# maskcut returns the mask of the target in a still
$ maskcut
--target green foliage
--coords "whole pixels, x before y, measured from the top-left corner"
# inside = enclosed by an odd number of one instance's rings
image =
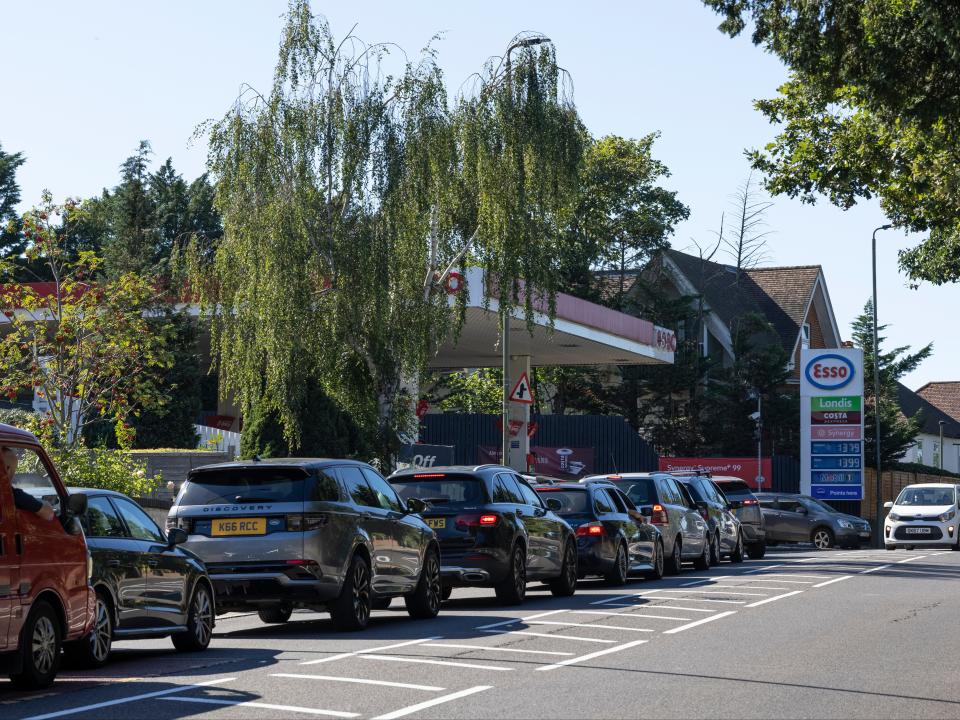
[[[888,326],[878,325],[879,369],[879,403],[876,402],[876,394],[873,381],[875,356],[872,325],[873,301],[868,300],[861,315],[852,322],[852,337],[854,344],[864,351],[865,440],[864,447],[866,465],[876,467],[876,435],[875,430],[877,407],[880,415],[880,466],[885,470],[891,468],[915,442],[922,426],[922,418],[919,413],[908,419],[904,417],[898,402],[897,385],[899,378],[913,371],[932,354],[933,344],[929,344],[914,353],[909,352],[910,346],[901,346],[886,352],[882,350],[885,337],[881,334]]]
[[[11,425],[15,427],[33,432],[33,428],[38,426],[34,421],[35,413],[26,410],[11,408],[0,408],[0,423]]]
[[[503,387],[502,370],[479,369],[472,372],[455,372],[442,376],[434,385],[432,394],[440,396],[439,406],[444,412],[502,414]]]
[[[892,222],[905,230],[930,234],[918,246],[901,252],[900,263],[913,280],[939,283],[960,281],[960,156],[960,31],[955,4],[938,0],[817,0],[703,0],[724,17],[720,30],[735,36],[753,22],[753,41],[779,57],[792,72],[775,99],[758,101],[757,107],[780,131],[762,152],[751,153],[754,166],[767,173],[769,190],[812,202],[821,194],[840,207],[848,208],[862,198],[876,197]]]
[[[19,218],[16,212],[16,207],[20,200],[20,189],[16,179],[16,171],[26,161],[21,153],[6,153],[0,145],[0,257],[13,258],[20,255],[25,249],[25,245],[19,231]]]

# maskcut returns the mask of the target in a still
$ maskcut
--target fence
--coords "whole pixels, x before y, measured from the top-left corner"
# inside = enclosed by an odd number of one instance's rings
[[[239,454],[241,434],[237,432],[227,431],[213,427],[201,425],[194,425],[195,430],[199,436],[199,439],[197,447],[226,454],[231,457],[235,457]]]

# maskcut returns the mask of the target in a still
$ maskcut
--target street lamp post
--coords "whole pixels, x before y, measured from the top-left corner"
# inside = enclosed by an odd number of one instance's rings
[[[943,471],[944,465],[944,457],[945,453],[944,440],[944,429],[945,421],[940,419],[939,424],[939,469]]]
[[[880,439],[880,415],[879,411],[880,393],[879,369],[878,332],[877,281],[876,258],[876,233],[881,230],[891,229],[892,225],[886,224],[874,229],[872,236],[872,285],[873,291],[872,304],[873,316],[872,320],[873,342],[874,406],[875,418],[875,467],[876,471],[875,484],[875,501],[876,509],[875,526],[877,530],[878,548],[884,547],[883,533],[882,528],[883,516],[881,456]]]

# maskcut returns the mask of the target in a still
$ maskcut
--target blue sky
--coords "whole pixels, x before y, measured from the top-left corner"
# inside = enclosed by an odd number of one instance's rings
[[[0,27],[4,27],[4,70],[0,75],[0,141],[6,151],[23,151],[28,160],[19,173],[24,207],[36,203],[43,188],[50,188],[55,197],[92,195],[116,182],[119,164],[143,138],[151,141],[158,160],[171,156],[176,168],[190,180],[204,170],[205,145],[190,139],[198,122],[223,115],[243,82],[266,89],[270,82],[286,4],[285,0],[231,1],[227,0],[81,3],[36,1],[0,4]],[[559,62],[572,74],[577,105],[590,131],[636,137],[655,131],[662,133],[654,152],[673,172],[666,182],[691,209],[691,218],[679,227],[672,244],[682,250],[710,241],[732,194],[749,172],[742,151],[768,142],[774,131],[752,107],[753,99],[770,96],[785,78],[784,67],[742,38],[731,40],[716,31],[717,17],[695,0],[641,0],[633,2],[403,2],[314,3],[314,12],[325,13],[338,36],[357,24],[356,34],[368,42],[392,41],[414,54],[438,31],[446,32],[437,49],[450,86],[457,87],[491,55],[501,54],[512,35],[525,29],[543,32],[556,43]],[[885,221],[877,204],[867,203],[845,213],[822,202],[813,207],[779,196],[768,215],[770,263],[781,265],[822,264],[841,330],[845,331],[870,294],[870,232]],[[911,243],[903,234],[891,231],[879,235],[879,306],[881,322],[890,324],[888,344],[919,346],[934,340],[934,356],[906,380],[913,389],[930,380],[960,379],[954,359],[960,352],[960,338],[948,321],[960,298],[958,286],[909,288],[897,269],[897,250]]]

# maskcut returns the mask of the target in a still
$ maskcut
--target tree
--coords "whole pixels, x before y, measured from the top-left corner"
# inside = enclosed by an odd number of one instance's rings
[[[551,305],[557,285],[558,231],[575,188],[582,151],[582,128],[574,106],[567,97],[551,44],[513,43],[514,57],[488,63],[478,76],[476,93],[458,96],[453,110],[431,48],[394,80],[382,65],[386,46],[368,46],[352,35],[336,42],[326,22],[313,16],[306,0],[291,2],[272,89],[266,95],[247,89],[225,117],[209,127],[211,170],[226,231],[209,266],[189,252],[184,263],[212,320],[211,331],[223,389],[233,391],[248,414],[264,393],[276,404],[287,437],[294,443],[302,430],[296,413],[314,376],[362,426],[372,428],[378,456],[386,463],[397,446],[398,433],[410,428],[419,379],[440,343],[462,323],[463,295],[452,309],[442,284],[454,269],[472,262],[497,281],[488,288],[506,310],[520,305],[531,318],[538,296]]]
[[[872,317],[873,309],[872,300],[868,300],[861,315],[852,322],[852,336],[854,344],[864,351],[865,442],[864,447],[866,465],[876,467],[876,412],[880,417],[880,466],[885,469],[897,462],[914,443],[922,425],[922,418],[919,413],[910,418],[904,416],[898,401],[897,385],[899,378],[911,372],[932,354],[933,346],[931,342],[913,354],[909,352],[910,346],[901,346],[884,353],[882,349],[885,337],[880,334],[889,326],[883,325],[878,326],[878,354],[874,352]],[[879,357],[879,404],[873,383],[875,357]]]
[[[16,211],[16,207],[20,201],[20,189],[16,179],[16,171],[26,161],[21,153],[6,153],[0,145],[0,257],[13,259],[20,255],[26,247],[19,229],[19,218]]]
[[[729,255],[736,270],[736,281],[738,285],[744,271],[757,266],[767,259],[766,244],[771,231],[766,230],[765,214],[774,203],[760,197],[752,171],[734,194],[731,203],[733,207],[732,230],[726,235],[720,236],[725,252]]]
[[[901,266],[914,281],[949,282],[960,280],[960,195],[954,190],[960,183],[960,72],[956,71],[960,33],[955,4],[938,0],[875,0],[820,0],[813,2],[770,0],[703,0],[724,18],[719,29],[735,37],[752,22],[752,41],[779,57],[791,71],[777,98],[757,102],[758,109],[780,128],[777,137],[763,151],[750,153],[754,166],[767,174],[768,189],[813,203],[820,194],[846,210],[860,199],[879,198],[882,209],[898,228],[929,235],[917,246],[900,252]]]
[[[160,252],[160,234],[155,222],[156,203],[149,191],[148,163],[152,151],[149,141],[142,140],[134,155],[127,158],[121,165],[121,181],[111,195],[104,191],[104,199],[108,201],[109,217],[109,234],[103,243],[104,267],[107,273],[114,276],[130,273],[156,275]]]
[[[445,375],[437,380],[432,389],[432,394],[438,398],[439,407],[445,412],[501,414],[502,408],[503,384],[501,369],[481,369],[470,372],[456,372]]]

